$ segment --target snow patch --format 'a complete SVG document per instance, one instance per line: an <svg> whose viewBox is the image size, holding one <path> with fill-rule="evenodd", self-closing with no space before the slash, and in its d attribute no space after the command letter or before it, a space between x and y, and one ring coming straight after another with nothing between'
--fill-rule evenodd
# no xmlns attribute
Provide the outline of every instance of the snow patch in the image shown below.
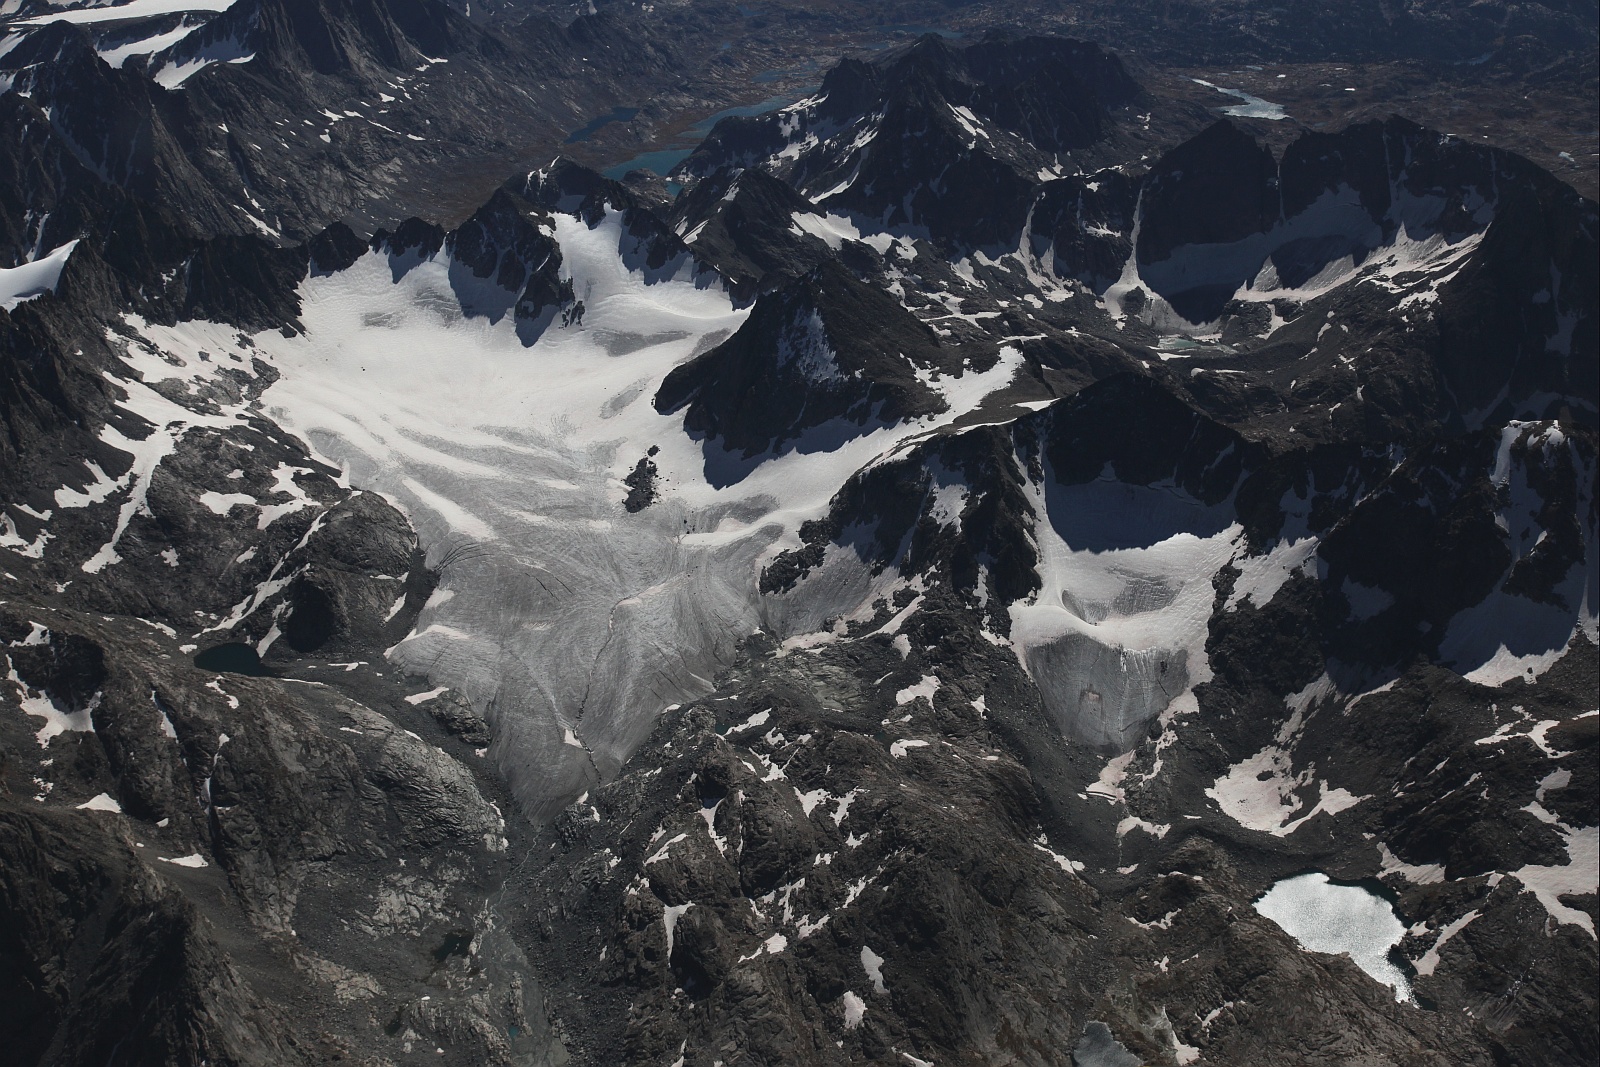
<svg viewBox="0 0 1600 1067"><path fill-rule="evenodd" d="M1443 927L1428 950L1414 962L1416 973L1422 977L1432 976L1440 961L1440 952L1446 943L1480 915L1477 910L1473 910Z"/></svg>
<svg viewBox="0 0 1600 1067"><path fill-rule="evenodd" d="M192 853L184 856L175 858L157 857L160 861L174 865L194 869L204 868L209 866L208 862L198 853Z"/></svg>
<svg viewBox="0 0 1600 1067"><path fill-rule="evenodd" d="M1585 912L1561 902L1559 898L1566 895L1580 896L1600 892L1600 827L1587 827L1574 830L1562 825L1561 830L1568 855L1568 863L1560 866L1528 865L1508 873L1535 895L1556 924L1568 924L1580 926L1594 938L1596 933L1592 917Z"/></svg>
<svg viewBox="0 0 1600 1067"><path fill-rule="evenodd" d="M897 706L902 706L919 698L928 700L931 705L933 697L940 685L939 679L933 675L924 675L919 682L898 691L895 695L895 702Z"/></svg>
<svg viewBox="0 0 1600 1067"><path fill-rule="evenodd" d="M885 961L883 957L874 952L870 947L863 945L860 955L861 964L876 993L883 995L887 993L882 974L882 967Z"/></svg>
<svg viewBox="0 0 1600 1067"><path fill-rule="evenodd" d="M665 907L663 911L663 921L666 944L666 954L664 958L669 967L673 950L675 930L678 920L694 905L693 901L679 905L670 905Z"/></svg>

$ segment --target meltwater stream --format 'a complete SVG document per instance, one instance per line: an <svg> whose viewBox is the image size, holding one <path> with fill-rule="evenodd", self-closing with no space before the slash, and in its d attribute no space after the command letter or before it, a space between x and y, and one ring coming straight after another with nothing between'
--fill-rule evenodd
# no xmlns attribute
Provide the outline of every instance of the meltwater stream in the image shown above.
<svg viewBox="0 0 1600 1067"><path fill-rule="evenodd" d="M1310 872L1279 881L1254 904L1257 911L1283 928L1306 950L1331 954L1347 953L1365 973L1394 989L1397 1001L1412 1001L1411 985L1405 973L1389 959L1389 952L1400 940L1406 929L1387 900L1360 886L1336 884L1321 872Z"/></svg>

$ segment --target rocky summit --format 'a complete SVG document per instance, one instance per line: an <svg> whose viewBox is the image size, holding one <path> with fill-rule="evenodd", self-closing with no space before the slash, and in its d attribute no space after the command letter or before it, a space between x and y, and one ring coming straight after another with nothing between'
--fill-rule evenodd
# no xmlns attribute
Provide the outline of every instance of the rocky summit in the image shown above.
<svg viewBox="0 0 1600 1067"><path fill-rule="evenodd" d="M1307 4L938 2L446 3L441 0L6 0L0 7L0 943L0 1059L26 1067L568 1067L1223 1067L1580 1067L1600 1063L1600 217L1593 196L1595 12L1557 3L1363 5L1348 21Z"/></svg>

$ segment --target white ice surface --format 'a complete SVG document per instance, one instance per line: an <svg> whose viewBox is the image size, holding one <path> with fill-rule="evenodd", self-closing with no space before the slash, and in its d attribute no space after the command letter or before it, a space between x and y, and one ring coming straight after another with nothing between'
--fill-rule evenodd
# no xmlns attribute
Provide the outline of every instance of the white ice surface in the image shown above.
<svg viewBox="0 0 1600 1067"><path fill-rule="evenodd" d="M198 853L192 853L184 856L175 858L157 857L160 861L179 866L196 869L208 867L209 865L206 860Z"/></svg>
<svg viewBox="0 0 1600 1067"><path fill-rule="evenodd" d="M1295 774L1291 754L1277 746L1269 746L1256 755L1233 766L1206 791L1224 813L1244 827L1282 837L1293 832L1315 815L1325 812L1335 814L1368 799L1316 780L1314 764ZM1318 801L1302 814L1304 803L1300 792L1314 786L1318 789Z"/></svg>
<svg viewBox="0 0 1600 1067"><path fill-rule="evenodd" d="M150 72L157 83L170 90L177 90L189 79L208 67L218 63L244 64L254 58L254 51L246 42L231 38L223 38L208 43L197 51L184 54L187 50L175 46L168 58ZM260 227L271 233L270 229L259 223Z"/></svg>
<svg viewBox="0 0 1600 1067"><path fill-rule="evenodd" d="M856 1028L863 1020L867 1009L865 1002L861 997L852 991L846 991L841 998L841 1004L844 1016L844 1025L847 1030Z"/></svg>
<svg viewBox="0 0 1600 1067"><path fill-rule="evenodd" d="M1318 779L1314 761L1295 772L1294 749L1308 717L1326 699L1340 696L1330 677L1325 673L1301 690L1284 698L1289 715L1270 744L1254 755L1233 766L1204 791L1224 813L1246 828L1282 837L1290 834L1319 813L1337 814L1367 799ZM1304 793L1314 789L1318 800L1306 811Z"/></svg>
<svg viewBox="0 0 1600 1067"><path fill-rule="evenodd" d="M882 995L887 992L882 973L882 967L885 960L869 947L864 945L861 950L860 957L862 966L876 993Z"/></svg>
<svg viewBox="0 0 1600 1067"><path fill-rule="evenodd" d="M1306 950L1331 954L1347 953L1360 968L1376 980L1393 988L1398 1001L1412 1000L1410 984L1405 974L1388 958L1389 949L1398 944L1406 929L1387 901L1361 887L1333 884L1324 873L1312 872L1279 881L1254 904L1257 911L1283 928Z"/></svg>
<svg viewBox="0 0 1600 1067"><path fill-rule="evenodd" d="M53 536L47 527L39 531L32 540L22 536L19 532L15 521L10 515L0 512L0 547L17 553L26 558L38 559L43 557L46 544Z"/></svg>
<svg viewBox="0 0 1600 1067"><path fill-rule="evenodd" d="M54 291L67 261L78 242L74 240L64 244L47 255L12 268L0 268L0 306L10 312L23 302Z"/></svg>
<svg viewBox="0 0 1600 1067"><path fill-rule="evenodd" d="M1240 104L1228 106L1221 109L1224 114L1234 117L1274 120L1284 120L1288 118L1287 112L1282 105L1267 101L1241 90L1223 87L1202 79L1194 78L1194 82L1241 101Z"/></svg>
<svg viewBox="0 0 1600 1067"><path fill-rule="evenodd" d="M93 730L92 712L99 702L100 694L96 693L85 708L75 711L62 710L48 694L32 690L19 676L9 657L4 658L7 673L5 679L13 688L15 697L25 715L43 720L43 724L35 733L35 739L41 747L48 747L52 738L66 732L89 732Z"/></svg>

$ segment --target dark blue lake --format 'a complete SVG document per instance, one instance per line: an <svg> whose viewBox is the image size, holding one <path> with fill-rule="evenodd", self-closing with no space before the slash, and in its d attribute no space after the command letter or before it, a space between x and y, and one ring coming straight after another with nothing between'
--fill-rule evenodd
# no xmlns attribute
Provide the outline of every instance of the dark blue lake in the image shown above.
<svg viewBox="0 0 1600 1067"><path fill-rule="evenodd" d="M632 170L647 169L663 176L689 155L710 132L717 122L727 117L761 115L785 106L816 90L812 87L805 90L799 95L776 96L757 103L730 108L714 113L684 130L666 148L658 148L642 153L604 169L605 176L620 179Z"/></svg>
<svg viewBox="0 0 1600 1067"><path fill-rule="evenodd" d="M614 122L630 122L639 112L639 108L618 107L607 113L592 120L582 127L568 134L565 143L570 144L586 141L602 128Z"/></svg>

